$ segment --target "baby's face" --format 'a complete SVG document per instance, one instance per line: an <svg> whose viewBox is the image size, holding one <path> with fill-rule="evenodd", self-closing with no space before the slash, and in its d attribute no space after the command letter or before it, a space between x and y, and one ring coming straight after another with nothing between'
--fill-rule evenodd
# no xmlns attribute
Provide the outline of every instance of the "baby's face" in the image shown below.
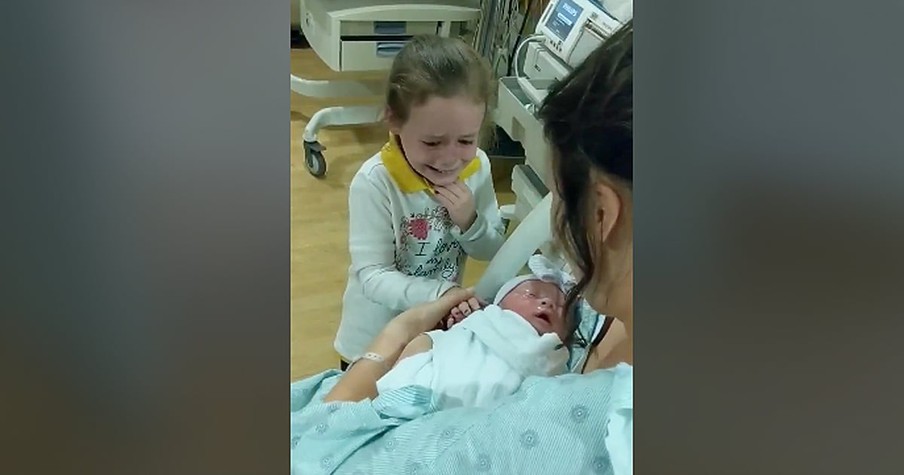
<svg viewBox="0 0 904 475"><path fill-rule="evenodd" d="M529 280L518 285L500 301L499 306L504 309L513 311L521 316L535 328L539 334L556 333L564 343L568 335L568 331L564 308L565 296L561 289L554 284L537 280Z"/></svg>

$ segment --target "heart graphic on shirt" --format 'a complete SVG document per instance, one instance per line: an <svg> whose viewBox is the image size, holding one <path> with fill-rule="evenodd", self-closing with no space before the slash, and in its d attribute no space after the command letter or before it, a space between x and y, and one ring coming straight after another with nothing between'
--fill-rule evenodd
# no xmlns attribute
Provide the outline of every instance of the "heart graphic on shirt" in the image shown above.
<svg viewBox="0 0 904 475"><path fill-rule="evenodd" d="M429 224L426 219L422 218L418 218L413 220L409 222L409 233L413 236L419 240L426 240L428 235L429 228Z"/></svg>

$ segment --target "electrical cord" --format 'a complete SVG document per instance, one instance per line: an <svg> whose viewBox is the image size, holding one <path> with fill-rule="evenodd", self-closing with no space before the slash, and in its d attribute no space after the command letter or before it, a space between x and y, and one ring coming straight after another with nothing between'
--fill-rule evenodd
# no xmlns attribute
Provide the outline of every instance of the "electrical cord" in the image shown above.
<svg viewBox="0 0 904 475"><path fill-rule="evenodd" d="M541 34L536 34L524 39L515 49L515 53L513 57L514 61L514 70L513 72L515 77L522 77L522 73L520 65L520 51L526 44L540 40L541 40L545 37Z"/></svg>
<svg viewBox="0 0 904 475"><path fill-rule="evenodd" d="M496 11L498 0L493 1L482 2L483 15L479 24L479 28L480 46L483 56L491 60L494 55L494 29L492 19Z"/></svg>
<svg viewBox="0 0 904 475"><path fill-rule="evenodd" d="M514 50L508 61L508 75L512 75L513 64L517 61L516 59L518 52L518 47L520 46L526 25L534 6L536 0L529 0L528 4L521 23L516 40L516 47L512 49ZM516 70L514 74L518 76L517 67L515 67Z"/></svg>
<svg viewBox="0 0 904 475"><path fill-rule="evenodd" d="M517 39L513 44L512 39L513 33L512 28L514 15L518 10L518 5L512 0L506 0L506 14L501 23L503 30L501 37L501 44L502 58L504 62L505 75L511 75L512 61L511 53L517 45Z"/></svg>

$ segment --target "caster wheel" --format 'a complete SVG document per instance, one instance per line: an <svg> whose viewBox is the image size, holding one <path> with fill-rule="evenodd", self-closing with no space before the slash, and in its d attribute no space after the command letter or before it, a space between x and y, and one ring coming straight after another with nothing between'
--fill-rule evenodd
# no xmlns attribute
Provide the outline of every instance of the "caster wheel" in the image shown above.
<svg viewBox="0 0 904 475"><path fill-rule="evenodd" d="M305 165L311 175L317 178L322 178L326 172L326 163L322 152L325 148L320 143L315 141L316 142L305 142L304 145Z"/></svg>

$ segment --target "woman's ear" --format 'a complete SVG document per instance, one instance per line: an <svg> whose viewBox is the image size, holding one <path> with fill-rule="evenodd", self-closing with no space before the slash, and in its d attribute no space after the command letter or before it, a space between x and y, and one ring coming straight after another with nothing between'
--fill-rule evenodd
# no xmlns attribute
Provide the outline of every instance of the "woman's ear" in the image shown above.
<svg viewBox="0 0 904 475"><path fill-rule="evenodd" d="M597 235L593 237L596 242L605 243L609 240L616 225L621 216L622 206L622 199L615 187L606 180L598 180L593 186L593 193L595 200L593 207L593 217L594 219L593 228Z"/></svg>

